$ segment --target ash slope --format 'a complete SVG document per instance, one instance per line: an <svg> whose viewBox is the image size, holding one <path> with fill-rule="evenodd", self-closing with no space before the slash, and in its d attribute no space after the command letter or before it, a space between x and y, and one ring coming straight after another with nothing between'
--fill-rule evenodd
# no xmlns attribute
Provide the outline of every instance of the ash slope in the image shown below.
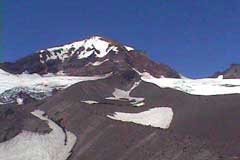
<svg viewBox="0 0 240 160"><path fill-rule="evenodd" d="M190 95L179 91L167 88L163 89L151 83L141 81L138 86L131 91L130 96L135 97L144 98L144 106L140 107L133 107L129 101L124 99L120 100L110 100L105 98L111 96L115 88L120 88L128 91L136 81L139 81L140 77L136 74L130 79L120 74L105 79L78 83L63 91L49 98L36 107L43 110L54 120L77 136L77 141L70 160L89 159L89 160L118 159L147 160L165 159L188 160L197 160L201 159L214 160L233 160L240 157L240 138L239 140L240 129L238 125L240 111L239 107L240 103L239 99L240 95L199 96ZM126 122L116 121L108 118L108 115L114 115L115 112L128 113L140 113L156 107L171 107L174 113L173 119L168 130ZM30 110L37 108L29 103L26 107ZM93 100L98 103L91 104L85 103L86 100ZM127 74L134 74L131 71Z"/></svg>

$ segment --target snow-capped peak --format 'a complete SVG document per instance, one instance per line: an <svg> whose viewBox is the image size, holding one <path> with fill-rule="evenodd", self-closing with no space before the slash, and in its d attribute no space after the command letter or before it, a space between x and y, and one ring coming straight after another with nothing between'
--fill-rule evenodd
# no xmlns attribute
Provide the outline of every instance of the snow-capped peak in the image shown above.
<svg viewBox="0 0 240 160"><path fill-rule="evenodd" d="M56 47L46 49L48 50L46 51L51 51L62 50L60 49L65 50L70 50L72 48L88 47L92 47L92 45L97 44L95 45L102 43L102 46L97 46L100 47L104 48L107 46L103 46L105 45L103 44L108 45L106 41L104 41L101 37L97 36L92 36L94 37L91 37L87 39L79 41L78 41L64 45ZM46 50L41 50L44 51Z"/></svg>
<svg viewBox="0 0 240 160"><path fill-rule="evenodd" d="M68 44L56 47L45 49L47 50L41 50L40 53L40 59L41 63L43 63L49 60L59 59L59 60L63 61L73 56L73 55L77 55L77 58L80 59L86 58L92 55L93 54L97 57L101 58L105 56L111 51L112 51L117 54L119 46L115 43L112 43L112 41L98 36L93 36L89 38L84 40L78 41ZM133 48L126 46L122 46L128 51L133 50Z"/></svg>

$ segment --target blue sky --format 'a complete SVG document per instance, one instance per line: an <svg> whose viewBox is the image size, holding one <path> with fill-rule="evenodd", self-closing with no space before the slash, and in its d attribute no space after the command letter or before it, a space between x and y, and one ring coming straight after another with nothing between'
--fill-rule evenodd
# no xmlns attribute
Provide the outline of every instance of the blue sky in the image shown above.
<svg viewBox="0 0 240 160"><path fill-rule="evenodd" d="M33 0L29 1L23 0L3 0L2 9L3 21L2 45L3 61L12 61L38 50L82 39L92 35L99 35L106 36L145 51L149 53L151 58L156 61L168 64L179 72L187 76L194 77L202 77L210 75L216 71L225 69L230 63L240 63L240 0L202 0L198 1L188 0L173 0L169 1L163 0L123 0L119 1L113 0L68 0Z"/></svg>

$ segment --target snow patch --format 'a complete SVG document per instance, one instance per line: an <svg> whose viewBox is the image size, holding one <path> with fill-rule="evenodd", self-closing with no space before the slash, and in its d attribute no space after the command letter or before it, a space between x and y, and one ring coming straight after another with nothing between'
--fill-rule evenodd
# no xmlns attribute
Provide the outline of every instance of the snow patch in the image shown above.
<svg viewBox="0 0 240 160"><path fill-rule="evenodd" d="M127 91L116 88L115 89L113 93L112 92L113 97L108 97L105 99L114 100L119 100L126 99L130 101L132 105L138 107L136 106L140 106L144 105L143 100L144 102L144 98L131 97L130 94L140 83L141 81L137 82L135 82L131 89Z"/></svg>
<svg viewBox="0 0 240 160"><path fill-rule="evenodd" d="M24 131L12 139L6 142L0 143L0 160L56 160L66 160L71 155L71 151L76 142L77 139L75 135L68 131L64 132L63 129L47 117L42 116L45 113L39 110L35 110L32 114L42 120L47 121L49 126L53 130L47 134L41 134L25 131Z"/></svg>
<svg viewBox="0 0 240 160"><path fill-rule="evenodd" d="M216 78L219 79L224 79L224 76L222 75L220 75Z"/></svg>
<svg viewBox="0 0 240 160"><path fill-rule="evenodd" d="M145 105L145 102L141 101L143 102L139 101L141 102L132 103L134 107L140 107Z"/></svg>
<svg viewBox="0 0 240 160"><path fill-rule="evenodd" d="M110 60L108 59L103 60L105 61L97 61L93 63L91 62L88 64L86 65L99 66L104 63Z"/></svg>
<svg viewBox="0 0 240 160"><path fill-rule="evenodd" d="M134 50L134 48L127 46L123 46L128 50L126 51L130 51Z"/></svg>
<svg viewBox="0 0 240 160"><path fill-rule="evenodd" d="M137 113L129 113L115 112L113 116L109 115L106 116L114 120L117 120L125 122L131 122L142 125L154 127L158 128L167 129L169 128L174 115L172 109L167 107L160 107L156 108L153 108L149 110L143 112Z"/></svg>
<svg viewBox="0 0 240 160"><path fill-rule="evenodd" d="M17 98L16 101L18 105L23 105L23 101L25 101L21 98Z"/></svg>
<svg viewBox="0 0 240 160"><path fill-rule="evenodd" d="M80 101L88 104L98 104L99 102L91 100L87 100L85 101Z"/></svg>

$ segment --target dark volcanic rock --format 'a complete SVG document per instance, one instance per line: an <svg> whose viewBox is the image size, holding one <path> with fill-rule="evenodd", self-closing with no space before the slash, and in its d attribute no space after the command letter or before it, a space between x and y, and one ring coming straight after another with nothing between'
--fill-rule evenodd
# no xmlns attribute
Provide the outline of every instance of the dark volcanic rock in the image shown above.
<svg viewBox="0 0 240 160"><path fill-rule="evenodd" d="M166 77L179 78L179 74L176 71L172 69L168 66L164 64L159 64L151 60L144 54L139 51L137 51L133 50L133 51L128 52L129 59L129 63L130 63L132 67L138 69L138 71L143 72L147 72L156 77L160 77L162 76Z"/></svg>
<svg viewBox="0 0 240 160"><path fill-rule="evenodd" d="M229 68L222 72L217 72L212 76L214 77L218 77L219 75L223 75L223 77L229 79L233 79L238 78L239 80L240 76L240 64L232 64Z"/></svg>

